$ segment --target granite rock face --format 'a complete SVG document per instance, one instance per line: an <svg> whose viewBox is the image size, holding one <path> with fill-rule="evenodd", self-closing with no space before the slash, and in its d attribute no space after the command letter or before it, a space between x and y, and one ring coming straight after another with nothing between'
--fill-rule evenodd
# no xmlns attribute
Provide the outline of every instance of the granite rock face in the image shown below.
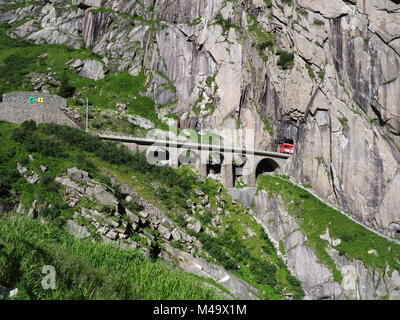
<svg viewBox="0 0 400 320"><path fill-rule="evenodd" d="M241 127L255 129L255 143L258 148L273 149L282 138L293 138L296 145L295 154L286 166L286 172L300 182L310 184L319 196L343 209L370 226L391 235L396 235L395 226L400 224L399 200L400 124L400 75L400 4L393 0L361 0L341 1L294 0L289 4L280 0L265 1L253 0L240 2L217 0L157 1L75 1L72 7L69 1L58 0L2 10L0 22L28 21L10 30L11 35L25 37L39 43L62 43L78 48L85 46L101 57L107 68L113 71L126 71L135 76L143 69L148 76L148 95L155 100L160 117L173 113L180 115L180 128L199 128L202 118L204 128L220 129Z"/></svg>
<svg viewBox="0 0 400 320"><path fill-rule="evenodd" d="M255 208L252 210L253 214L264 228L278 248L278 242L284 251L282 255L288 267L301 282L306 294L305 299L322 299L339 300L343 299L358 300L372 300L379 299L384 297L391 300L400 300L399 286L400 280L400 275L397 270L390 271L389 265L383 270L375 269L369 266L365 266L363 262L355 259L351 260L340 254L335 248L340 243L340 239L330 239L329 228L319 237L329 242L328 253L344 279L339 283L335 281L332 271L325 265L321 263L307 242L307 238L301 231L300 226L294 217L288 213L281 199L269 197L267 192L261 191L254 199ZM373 254L377 252L370 249L369 254Z"/></svg>

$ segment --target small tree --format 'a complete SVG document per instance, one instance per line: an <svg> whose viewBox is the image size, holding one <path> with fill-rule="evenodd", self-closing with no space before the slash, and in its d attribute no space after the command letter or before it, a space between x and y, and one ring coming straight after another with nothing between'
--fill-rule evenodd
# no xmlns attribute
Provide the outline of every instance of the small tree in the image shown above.
<svg viewBox="0 0 400 320"><path fill-rule="evenodd" d="M75 91L75 88L71 85L67 76L65 72L64 72L60 80L61 84L61 85L58 91L58 95L59 95L65 98L69 98L72 97Z"/></svg>

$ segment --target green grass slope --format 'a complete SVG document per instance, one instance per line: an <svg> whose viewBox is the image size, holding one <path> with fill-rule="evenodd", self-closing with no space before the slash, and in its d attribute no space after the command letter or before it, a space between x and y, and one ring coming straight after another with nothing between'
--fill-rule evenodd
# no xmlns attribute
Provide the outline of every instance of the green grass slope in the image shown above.
<svg viewBox="0 0 400 320"><path fill-rule="evenodd" d="M144 299L148 300L171 299L179 299L208 300L221 298L216 293L203 285L200 279L178 270L174 270L157 261L152 261L137 251L131 250L123 250L116 246L87 240L78 240L53 224L43 224L38 221L19 215L7 215L0 219L0 284L9 288L19 287L18 295L13 299ZM42 268L49 265L54 266L56 273L56 288L52 290L43 290L42 281L46 273L42 273Z"/></svg>
<svg viewBox="0 0 400 320"><path fill-rule="evenodd" d="M127 105L129 114L142 116L152 121L156 126L165 129L167 125L158 119L155 102L143 94L147 89L146 85L147 77L143 70L136 76L132 76L125 72L110 72L102 79L97 81L83 77L67 66L67 62L73 59L88 59L101 61L100 57L94 54L88 49L76 49L63 45L48 44L38 45L26 40L10 38L7 33L14 25L2 23L0 27L0 94L16 91L28 91L33 90L33 86L27 79L27 75L34 73L42 75L52 73L54 78L61 85L55 85L50 82L46 84L51 92L62 96L68 99L68 105L79 112L84 113L84 105L87 97L90 107L91 123L96 124L95 129L119 131L123 130L133 134L140 129L132 125L122 117L117 115L116 103L122 103Z"/></svg>
<svg viewBox="0 0 400 320"><path fill-rule="evenodd" d="M327 252L326 249L329 245L328 241L321 239L320 235L324 234L327 228L329 228L330 237L334 239L340 239L341 243L335 247L339 253L349 259L357 259L363 262L364 266L369 266L377 269L384 270L387 265L392 269L400 270L400 246L388 240L373 233L354 222L341 213L325 204L310 193L294 185L280 176L264 175L259 177L258 182L258 188L261 190L267 190L272 199L280 196L288 211L300 224L300 229L307 237L307 243L313 250L320 261L330 268L336 281L341 283L342 277L333 260ZM371 249L376 250L377 255L368 253Z"/></svg>

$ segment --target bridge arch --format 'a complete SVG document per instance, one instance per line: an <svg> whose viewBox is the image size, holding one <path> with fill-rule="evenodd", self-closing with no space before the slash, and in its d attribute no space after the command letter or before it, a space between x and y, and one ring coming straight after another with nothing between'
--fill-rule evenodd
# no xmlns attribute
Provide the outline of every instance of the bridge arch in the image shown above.
<svg viewBox="0 0 400 320"><path fill-rule="evenodd" d="M239 155L234 155L232 164L233 166L234 179L234 183L240 177L244 175L244 173L245 167L248 161L247 157L246 156L242 154L237 154Z"/></svg>
<svg viewBox="0 0 400 320"><path fill-rule="evenodd" d="M199 159L199 157L198 153L194 152L193 150L187 149L181 152L180 153L178 157L178 167L185 164L194 164L198 163Z"/></svg>
<svg viewBox="0 0 400 320"><path fill-rule="evenodd" d="M149 163L158 165L167 164L170 158L170 155L168 150L164 148L156 146L153 146L148 149L146 153L146 157Z"/></svg>
<svg viewBox="0 0 400 320"><path fill-rule="evenodd" d="M221 174L222 172L222 166L224 161L224 157L222 153L214 152L212 153L210 153L207 160L207 177L210 173L215 174Z"/></svg>
<svg viewBox="0 0 400 320"><path fill-rule="evenodd" d="M264 173L270 173L274 172L280 168L279 164L273 159L269 158L264 158L258 163L255 172L255 178L257 179L258 176Z"/></svg>

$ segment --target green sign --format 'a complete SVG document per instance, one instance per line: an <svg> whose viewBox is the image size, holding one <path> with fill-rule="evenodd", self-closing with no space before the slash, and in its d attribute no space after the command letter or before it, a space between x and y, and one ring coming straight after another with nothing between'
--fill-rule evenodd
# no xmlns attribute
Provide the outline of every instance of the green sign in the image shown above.
<svg viewBox="0 0 400 320"><path fill-rule="evenodd" d="M28 102L36 102L36 101L40 103L43 103L44 102L44 98L42 97L37 98L37 99L34 97L29 97L28 100Z"/></svg>

